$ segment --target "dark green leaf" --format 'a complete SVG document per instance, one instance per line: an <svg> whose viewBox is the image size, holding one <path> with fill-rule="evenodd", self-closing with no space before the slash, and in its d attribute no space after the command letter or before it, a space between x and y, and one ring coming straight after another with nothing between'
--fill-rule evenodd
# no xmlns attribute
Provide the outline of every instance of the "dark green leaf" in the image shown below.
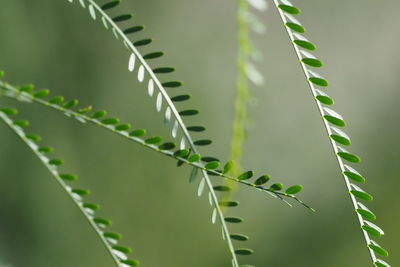
<svg viewBox="0 0 400 267"><path fill-rule="evenodd" d="M389 254L387 250L376 244L372 244L372 243L367 247L369 247L374 251L379 254L383 256L389 256Z"/></svg>
<svg viewBox="0 0 400 267"><path fill-rule="evenodd" d="M343 127L346 125L345 121L340 118L334 116L328 115L324 115L323 117L328 121L333 124L338 126Z"/></svg>
<svg viewBox="0 0 400 267"><path fill-rule="evenodd" d="M129 266L139 266L140 264L141 263L137 260L129 259L125 259L127 260L121 260L121 264L122 263Z"/></svg>
<svg viewBox="0 0 400 267"><path fill-rule="evenodd" d="M329 85L327 80L326 80L322 78L316 77L312 77L308 79L310 80L309 81L315 84L323 87L327 87Z"/></svg>
<svg viewBox="0 0 400 267"><path fill-rule="evenodd" d="M283 4L279 4L281 5L278 5L279 8L288 13L293 14L299 14L301 13L300 9L297 8L293 6Z"/></svg>
<svg viewBox="0 0 400 267"><path fill-rule="evenodd" d="M97 204L91 203L84 203L83 206L85 208L93 210L93 211L101 209L99 208L101 207Z"/></svg>
<svg viewBox="0 0 400 267"><path fill-rule="evenodd" d="M163 67L159 68L153 69L153 72L156 73L170 73L174 71L175 71L175 69L171 67Z"/></svg>
<svg viewBox="0 0 400 267"><path fill-rule="evenodd" d="M318 60L320 59L308 58L303 58L301 61L305 64L306 64L313 67L322 67L323 65L322 61Z"/></svg>
<svg viewBox="0 0 400 267"><path fill-rule="evenodd" d="M137 129L129 133L130 136L136 137L140 137L145 135L146 134L146 130L144 129Z"/></svg>
<svg viewBox="0 0 400 267"><path fill-rule="evenodd" d="M73 108L78 105L78 100L74 99L75 100L72 100L68 102L63 105L64 108L69 109Z"/></svg>
<svg viewBox="0 0 400 267"><path fill-rule="evenodd" d="M2 112L8 115L16 115L18 114L18 110L13 108L0 108L0 112Z"/></svg>
<svg viewBox="0 0 400 267"><path fill-rule="evenodd" d="M242 249L237 249L235 250L235 254L240 255L249 255L253 254L253 250L244 248Z"/></svg>
<svg viewBox="0 0 400 267"><path fill-rule="evenodd" d="M200 160L201 156L202 155L195 153L197 154L192 154L188 159L189 162L196 162Z"/></svg>
<svg viewBox="0 0 400 267"><path fill-rule="evenodd" d="M41 141L41 137L39 135L31 134L27 134L26 137L27 138L32 141L36 143L37 143Z"/></svg>
<svg viewBox="0 0 400 267"><path fill-rule="evenodd" d="M333 134L329 136L334 140L339 143L347 146L351 144L351 141L347 138L343 136L337 134Z"/></svg>
<svg viewBox="0 0 400 267"><path fill-rule="evenodd" d="M45 153L50 153L54 151L54 148L50 147L41 147L37 150L40 152Z"/></svg>
<svg viewBox="0 0 400 267"><path fill-rule="evenodd" d="M194 141L194 144L200 146L210 145L212 142L212 140L204 139L202 140L198 140Z"/></svg>
<svg viewBox="0 0 400 267"><path fill-rule="evenodd" d="M300 33L304 33L305 32L305 28L302 26L296 23L291 22L287 22L285 25L291 29L295 31Z"/></svg>
<svg viewBox="0 0 400 267"><path fill-rule="evenodd" d="M64 163L63 160L59 159L52 159L47 162L51 165L56 165L58 166L63 164Z"/></svg>
<svg viewBox="0 0 400 267"><path fill-rule="evenodd" d="M82 108L77 111L79 114L85 114L89 113L92 109L92 106L87 106L89 107Z"/></svg>
<svg viewBox="0 0 400 267"><path fill-rule="evenodd" d="M208 163L205 165L206 170L207 169L216 169L220 166L220 162L216 161L213 161Z"/></svg>
<svg viewBox="0 0 400 267"><path fill-rule="evenodd" d="M231 234L230 237L235 240L241 241L245 241L249 240L249 237L245 235L239 234Z"/></svg>
<svg viewBox="0 0 400 267"><path fill-rule="evenodd" d="M384 233L382 229L381 229L377 226L371 223L367 224L364 224L361 228L370 234L374 236L379 237L383 235L384 235Z"/></svg>
<svg viewBox="0 0 400 267"><path fill-rule="evenodd" d="M118 0L114 1L113 1L103 4L101 7L101 9L104 10L110 9L116 7L119 3L120 5L120 1Z"/></svg>
<svg viewBox="0 0 400 267"><path fill-rule="evenodd" d="M132 252L131 248L123 246L117 245L112 246L113 249L124 253L127 254L131 253Z"/></svg>
<svg viewBox="0 0 400 267"><path fill-rule="evenodd" d="M35 87L33 84L29 84L25 85L19 88L19 91L29 93L29 94L33 93L33 91Z"/></svg>
<svg viewBox="0 0 400 267"><path fill-rule="evenodd" d="M154 136L154 137L147 138L145 141L146 144L155 144L159 143L163 140L162 137L158 136Z"/></svg>
<svg viewBox="0 0 400 267"><path fill-rule="evenodd" d="M294 43L303 48L310 50L315 50L316 48L316 46L312 43L308 41L302 40L294 40Z"/></svg>
<svg viewBox="0 0 400 267"><path fill-rule="evenodd" d="M243 219L239 217L226 217L223 219L227 222L232 223L239 223L243 222Z"/></svg>
<svg viewBox="0 0 400 267"><path fill-rule="evenodd" d="M179 115L184 116L191 116L196 115L200 112L198 110L191 109L189 110L180 111L179 114Z"/></svg>
<svg viewBox="0 0 400 267"><path fill-rule="evenodd" d="M118 118L109 118L102 120L101 123L107 125L114 125L119 123L120 122Z"/></svg>
<svg viewBox="0 0 400 267"><path fill-rule="evenodd" d="M368 193L364 191L354 190L349 191L355 196L361 199L371 201L373 200L373 196Z"/></svg>
<svg viewBox="0 0 400 267"><path fill-rule="evenodd" d="M169 81L171 82L166 82L162 83L162 86L165 87L173 88L174 87L178 87L182 86L182 82L178 81Z"/></svg>
<svg viewBox="0 0 400 267"><path fill-rule="evenodd" d="M122 235L118 233L110 232L106 232L102 235L107 238L111 238L116 240L120 240L122 237Z"/></svg>
<svg viewBox="0 0 400 267"><path fill-rule="evenodd" d="M152 41L152 39L142 39L144 40L140 40L133 43L134 46L142 46L150 44Z"/></svg>
<svg viewBox="0 0 400 267"><path fill-rule="evenodd" d="M270 189L272 191L279 191L283 189L283 184L279 183L276 183L272 185L271 184Z"/></svg>
<svg viewBox="0 0 400 267"><path fill-rule="evenodd" d="M12 122L14 123L12 124L22 127L28 127L30 123L28 122L30 121L24 120L17 120Z"/></svg>
<svg viewBox="0 0 400 267"><path fill-rule="evenodd" d="M159 147L160 150L171 150L175 148L177 146L172 142L167 142L165 143L164 143L161 145Z"/></svg>
<svg viewBox="0 0 400 267"><path fill-rule="evenodd" d="M107 114L107 111L105 110L101 110L96 112L91 116L91 118L96 119L103 117Z"/></svg>
<svg viewBox="0 0 400 267"><path fill-rule="evenodd" d="M157 51L159 52L154 52L147 54L142 57L145 59L152 59L160 57L164 55L165 54L161 51Z"/></svg>
<svg viewBox="0 0 400 267"><path fill-rule="evenodd" d="M51 92L47 89L42 89L44 90L41 90L37 92L36 92L32 95L37 98L42 98L48 96L50 93Z"/></svg>
<svg viewBox="0 0 400 267"><path fill-rule="evenodd" d="M59 175L61 179L71 181L77 180L78 177L76 175L68 174L61 174Z"/></svg>
<svg viewBox="0 0 400 267"><path fill-rule="evenodd" d="M338 155L342 158L350 162L357 163L361 161L361 160L357 155L349 153L350 152L338 152L337 155Z"/></svg>
<svg viewBox="0 0 400 267"><path fill-rule="evenodd" d="M141 26L136 26L128 28L123 31L125 35L126 34L129 34L138 32L144 29L144 26L140 25Z"/></svg>
<svg viewBox="0 0 400 267"><path fill-rule="evenodd" d="M174 102L178 102L185 101L189 99L190 99L191 96L189 95L180 95L173 97L170 99Z"/></svg>
<svg viewBox="0 0 400 267"><path fill-rule="evenodd" d="M376 215L370 211L368 210L361 209L357 209L356 211L365 218L371 220L376 220Z"/></svg>
<svg viewBox="0 0 400 267"><path fill-rule="evenodd" d="M220 201L219 204L220 206L231 207L235 207L239 205L239 202L235 201Z"/></svg>
<svg viewBox="0 0 400 267"><path fill-rule="evenodd" d="M249 179L253 177L254 173L253 171L247 171L243 173L236 178L239 180L245 180Z"/></svg>
<svg viewBox="0 0 400 267"><path fill-rule="evenodd" d="M262 185L266 183L270 180L270 176L268 175L263 175L258 178L257 179L254 183L256 185Z"/></svg>
<svg viewBox="0 0 400 267"><path fill-rule="evenodd" d="M179 157L185 158L186 157L190 154L190 150L188 149L181 149L183 150L178 150L174 152L174 156Z"/></svg>
<svg viewBox="0 0 400 267"><path fill-rule="evenodd" d="M94 218L93 221L98 224L102 224L103 225L108 226L112 225L112 221L109 220L104 218L96 217L98 218Z"/></svg>
<svg viewBox="0 0 400 267"><path fill-rule="evenodd" d="M344 174L349 178L355 181L363 183L364 181L365 183L365 178L361 175L358 173L353 172L349 171L346 171L342 173Z"/></svg>
<svg viewBox="0 0 400 267"><path fill-rule="evenodd" d="M134 16L131 14L122 14L124 15L120 15L113 18L111 19L115 22L120 22L131 19Z"/></svg>
<svg viewBox="0 0 400 267"><path fill-rule="evenodd" d="M64 102L64 97L62 96L57 96L53 97L53 98L49 100L49 103L54 104L59 104Z"/></svg>
<svg viewBox="0 0 400 267"><path fill-rule="evenodd" d="M200 132L205 131L205 127L201 126L191 126L187 127L188 132L189 131L196 132Z"/></svg>
<svg viewBox="0 0 400 267"><path fill-rule="evenodd" d="M228 161L224 166L223 170L223 174L227 174L230 170L231 171L235 164L234 161L230 160L232 161Z"/></svg>
<svg viewBox="0 0 400 267"><path fill-rule="evenodd" d="M209 157L203 157L200 159L204 162L219 161L220 163L220 160L214 157L207 156Z"/></svg>
<svg viewBox="0 0 400 267"><path fill-rule="evenodd" d="M226 192L231 191L231 188L229 186L221 185L217 185L219 186L215 186L213 187L215 191Z"/></svg>
<svg viewBox="0 0 400 267"><path fill-rule="evenodd" d="M115 127L116 130L119 131L126 131L130 129L131 127L132 126L128 123L124 124L122 124Z"/></svg>
<svg viewBox="0 0 400 267"><path fill-rule="evenodd" d="M86 189L72 189L72 191L70 192L77 194L81 196L89 195L90 193L90 191Z"/></svg>
<svg viewBox="0 0 400 267"><path fill-rule="evenodd" d="M293 195L299 193L303 188L303 186L301 185L294 185L290 187L284 192L287 194Z"/></svg>
<svg viewBox="0 0 400 267"><path fill-rule="evenodd" d="M328 105L332 105L334 104L334 100L328 96L321 95L317 95L319 96L316 96L316 99L320 101L322 103Z"/></svg>
<svg viewBox="0 0 400 267"><path fill-rule="evenodd" d="M384 261L380 259L376 259L378 260L374 263L376 267L391 267L389 264Z"/></svg>

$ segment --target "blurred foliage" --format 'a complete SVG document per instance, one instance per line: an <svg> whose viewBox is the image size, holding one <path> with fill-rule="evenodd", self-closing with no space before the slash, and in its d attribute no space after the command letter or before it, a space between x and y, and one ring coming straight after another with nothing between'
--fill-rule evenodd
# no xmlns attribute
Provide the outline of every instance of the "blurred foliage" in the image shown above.
<svg viewBox="0 0 400 267"><path fill-rule="evenodd" d="M286 267L291 266L367 266L369 259L330 147L321 122L285 32L275 12L270 11L261 16L268 29L266 35L254 37L265 58L260 67L266 79L265 87L254 92L257 104L251 111L254 120L245 149L243 167L269 173L286 184L303 183L304 189L301 196L317 209L315 215L299 207L290 209L283 204L243 187L237 195L242 204L235 213L247 219L239 229L252 237L249 244L256 252L248 261L260 266ZM93 188L93 199L102 199L104 213L114 218L114 228L125 233L124 244L130 244L145 266L229 266L229 257L219 229L210 223L211 212L205 199L197 199L195 186L187 182L191 168L176 169L174 162L92 126L85 126L42 107L17 103L20 113L32 122L32 130L41 134L47 143L57 146L69 169L79 174L81 186ZM376 200L370 207L378 217L378 223L387 233L380 243L394 253L389 261L394 267L400 264L398 257L400 234L396 227L400 218L399 201L395 197L399 186L400 129L397 102L400 96L398 75L400 60L397 45L400 39L394 30L400 19L397 14L400 3L355 0L347 3L310 0L300 4L306 16L300 15L304 25L311 30L309 37L319 45L318 54L326 64L324 72L332 85L329 94L336 99L337 108L349 123L347 131L354 140L352 149L363 159L359 169L369 180L363 188L373 194ZM21 84L31 82L70 98L79 97L83 106L91 104L99 108L104 108L139 127L150 129L150 134L166 135L166 131L144 89L127 70L128 54L98 22L94 22L76 5L71 5L66 1L45 1L3 0L0 9L0 69L7 70L7 80ZM233 111L236 51L235 1L127 1L123 5L123 9L134 12L137 23L147 25L140 37L154 37L153 50L162 49L167 55L158 62L177 67L176 79L185 81L185 89L193 95L193 100L202 112L198 120L208 125L208 135L217 142L209 151L223 159L228 157ZM4 125L0 125L1 148L0 153L0 266L110 266L111 262L82 217L46 171L24 146ZM1 99L2 103L16 103L12 100Z"/></svg>

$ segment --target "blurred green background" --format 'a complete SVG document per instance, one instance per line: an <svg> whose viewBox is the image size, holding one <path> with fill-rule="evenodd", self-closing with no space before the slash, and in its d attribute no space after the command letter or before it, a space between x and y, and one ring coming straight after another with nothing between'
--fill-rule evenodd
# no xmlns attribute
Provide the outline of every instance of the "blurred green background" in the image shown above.
<svg viewBox="0 0 400 267"><path fill-rule="evenodd" d="M243 164L245 168L268 173L286 185L301 183L306 188L299 196L319 211L314 214L297 205L290 209L280 201L242 186L235 197L243 204L231 213L244 217L246 221L240 226L231 227L232 232L244 233L252 237L247 245L255 250L254 256L241 258L241 262L262 266L284 267L291 266L303 267L372 266L340 174L320 118L285 32L274 8L264 13L253 11L267 26L267 33L253 38L264 56L263 62L258 65L266 80L265 86L253 90L254 102ZM124 233L123 244L130 245L144 266L202 266L219 267L230 266L229 254L220 234L220 226L210 224L211 210L205 197L199 200L196 196L197 185L187 183L190 171L188 167L176 168L174 161L91 125L85 125L44 107L1 98L1 104L19 107L22 118L31 120L31 130L43 136L43 144L56 146L56 156L64 158L66 163L62 170L77 173L81 179L75 184L90 188L94 193L88 198L103 205L100 214L115 221L112 229ZM336 100L336 108L347 120L346 132L354 139L351 151L360 155L364 161L357 167L368 179L363 188L377 199L368 206L378 215L377 223L388 235L377 241L392 252L388 263L399 267L400 233L398 229L400 214L398 193L400 166L400 116L398 111L400 62L398 25L400 2L363 0L339 1L295 0L304 13L298 17L310 31L306 36L319 46L316 55L322 58L326 66L321 72L331 83L328 93ZM6 79L15 84L35 83L38 88L50 88L54 94L79 99L82 107L91 104L98 109L104 109L137 127L147 128L150 135L168 136L169 131L155 111L154 100L148 97L145 88L127 68L129 53L98 21L94 22L78 3L70 4L65 0L0 0L0 69L6 70ZM202 136L214 139L214 145L201 151L203 155L215 155L226 161L229 153L235 91L236 35L236 1L125 0L121 8L110 13L134 13L135 17L129 24L145 24L146 30L132 38L154 37L154 43L140 51L164 50L167 56L149 63L154 67L173 65L177 70L173 75L165 75L165 80L182 79L186 85L181 89L172 89L172 95L186 91L193 95L193 100L179 107L198 107L202 112L198 118L187 120L189 124L205 124L209 130ZM0 123L0 266L21 267L57 266L62 267L112 266L111 260L79 212L42 165L4 124Z"/></svg>

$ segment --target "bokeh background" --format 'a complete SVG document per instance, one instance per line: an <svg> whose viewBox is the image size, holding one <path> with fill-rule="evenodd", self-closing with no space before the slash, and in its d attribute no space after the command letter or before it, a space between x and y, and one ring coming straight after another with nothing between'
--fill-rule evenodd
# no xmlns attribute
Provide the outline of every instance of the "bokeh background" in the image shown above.
<svg viewBox="0 0 400 267"><path fill-rule="evenodd" d="M241 187L235 197L243 204L232 213L244 217L246 222L231 230L249 235L251 239L247 245L255 250L254 256L241 258L241 262L259 266L288 267L304 267L371 266L367 251L322 123L288 39L274 8L270 5L268 12L254 12L267 27L267 33L253 38L265 58L258 66L265 78L267 84L252 91L254 97L243 163L244 168L268 173L286 185L301 183L305 189L299 196L318 210L315 214L295 204L291 209L281 202L256 191ZM114 220L112 229L124 233L123 244L130 245L144 266L180 267L185 266L230 267L228 250L221 238L220 227L210 223L211 210L205 198L196 198L197 184L188 184L189 167L177 168L172 160L91 125L86 125L38 105L18 103L3 97L0 105L19 107L22 118L31 120L31 131L43 135L43 143L57 147L55 155L65 159L64 171L78 174L81 178L76 184L93 190L90 199L102 205L101 215ZM398 25L400 2L363 0L340 1L296 0L295 4L304 10L299 18L310 31L306 36L318 45L317 55L326 63L321 73L332 83L327 92L336 100L336 108L346 119L349 125L345 130L353 139L352 151L360 155L363 161L357 168L369 179L363 187L377 199L368 205L378 216L377 222L388 234L378 242L392 252L388 263L399 267L400 233L398 229L400 219L399 196L400 178L400 117L398 107L400 96L400 62ZM150 135L168 136L169 129L163 123L145 89L127 69L129 53L98 21L94 22L78 3L70 4L65 0L0 0L0 69L6 70L6 79L15 84L35 83L38 88L50 88L54 94L79 99L82 107L93 103L95 108L104 109L137 127L147 128ZM174 66L178 70L164 79L184 80L185 86L178 92L189 92L194 99L180 107L198 107L201 111L199 118L186 120L193 124L205 124L209 130L202 136L214 139L214 144L201 152L227 160L232 132L233 104L235 94L236 34L236 1L126 0L120 8L120 13L134 13L135 17L130 23L146 25L146 30L133 38L153 37L154 43L140 51L164 50L167 56L151 62L151 66ZM112 266L112 262L86 222L59 186L27 148L1 122L0 132L0 266L21 267L57 266L62 267Z"/></svg>

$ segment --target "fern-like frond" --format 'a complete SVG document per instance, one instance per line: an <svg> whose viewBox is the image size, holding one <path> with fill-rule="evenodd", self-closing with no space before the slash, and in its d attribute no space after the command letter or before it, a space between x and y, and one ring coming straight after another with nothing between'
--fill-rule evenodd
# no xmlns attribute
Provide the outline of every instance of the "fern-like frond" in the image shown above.
<svg viewBox="0 0 400 267"><path fill-rule="evenodd" d="M111 131L130 140L175 159L179 162L188 164L194 167L191 177L194 177L199 170L203 173L203 177L210 175L220 176L245 185L253 187L261 191L263 191L288 203L285 198L293 199L309 209L312 209L293 194L300 192L301 186L294 186L290 187L283 193L281 183L274 184L269 188L261 186L269 180L268 176L262 176L253 183L249 183L245 181L251 178L254 174L251 170L237 177L231 177L227 175L232 165L231 163L226 164L223 171L214 170L220 166L219 161L212 161L205 164L201 163L199 159L203 159L199 153L194 153L189 149L180 149L172 151L176 146L173 142L168 142L161 144L162 138L157 136L144 139L140 138L147 132L143 129L137 129L129 132L130 124L126 123L120 123L119 119L115 117L103 118L108 113L103 110L95 112L92 111L92 107L77 109L78 100L67 101L61 96L52 97L48 100L42 99L49 96L50 90L46 90L34 91L34 85L24 86L18 89L11 85L0 81L0 95L4 95L21 101L38 103L62 112L69 117L74 118L81 122L89 122ZM212 186L209 195L210 203L213 207L212 222L215 222L218 215L224 224L231 221L225 219L221 212L220 207L233 207L239 204L235 201L218 201L217 197L213 198L212 192L229 190L229 187L222 188L213 186L210 181L203 178L199 184L198 195L201 196L204 190L205 186ZM234 255L238 254L242 255L246 250L248 254L253 250L240 249L231 251ZM227 230L226 225L223 229L225 240L229 240L232 237L226 233Z"/></svg>
<svg viewBox="0 0 400 267"><path fill-rule="evenodd" d="M150 97L156 96L156 110L160 113L163 109L163 102L166 106L164 113L164 122L172 125L171 135L175 138L180 136L179 148L182 149L190 148L193 153L198 153L197 146L209 145L212 141L208 139L202 139L194 141L188 131L193 128L185 126L181 116L192 116L198 114L198 110L192 109L178 111L168 94L164 88L171 88L178 87L183 84L179 81L171 81L161 82L154 73L167 73L173 71L173 68L160 68L152 69L146 61L163 55L163 52L155 52L142 56L137 47L150 44L153 39L147 39L137 40L133 42L127 37L128 33L136 32L137 26L122 30L117 24L122 18L129 19L128 16L121 15L112 18L103 10L115 7L120 1L113 1L105 4L100 7L94 0L79 0L82 7L88 6L90 16L94 19L100 16L106 30L110 28L116 38L121 39L126 48L131 52L127 69L131 72L137 70L137 78L140 83L146 82L148 92ZM213 213L213 217L218 217L222 226L225 239L232 257L232 263L233 267L239 267L239 266L232 240L222 213L219 202L210 179L206 170L201 170L202 179L200 183L201 188L205 183L209 191L210 200L214 209ZM193 168L191 178L197 176L192 174L198 171ZM177 97L181 100L186 100L186 97ZM201 129L205 129L205 127L196 127L197 130ZM183 162L178 162L179 167ZM73 2L73 0L68 1Z"/></svg>
<svg viewBox="0 0 400 267"><path fill-rule="evenodd" d="M315 50L316 46L302 35L305 31L305 27L294 17L302 11L287 0L274 0L280 16L284 24L309 85L316 104L321 115L335 154L354 208L374 265L380 267L387 267L391 265L377 258L376 254L383 256L388 256L388 252L369 237L371 236L378 237L384 234L383 230L370 221L375 220L376 216L363 204L359 200L371 201L373 197L362 189L356 183L365 183L365 179L360 173L350 166L351 163L356 163L360 162L360 158L355 154L348 151L344 146L350 146L351 142L349 137L345 132L341 130L346 124L342 116L330 108L334 103L333 99L322 89L328 87L328 81L313 69L322 67L322 61L309 52Z"/></svg>
<svg viewBox="0 0 400 267"><path fill-rule="evenodd" d="M162 136L154 136L146 137L147 130L142 128L131 129L131 123L122 123L118 117L106 117L108 112L105 110L94 111L92 106L82 108L78 108L78 100L65 100L63 96L51 96L49 89L35 91L34 86L31 84L17 88L11 84L0 81L0 94L22 102L35 103L48 107L61 112L69 118L73 118L82 123L90 123L112 132L127 139L154 151L169 157L200 170L206 171L209 175L221 177L231 181L258 189L278 198L285 197L289 199L293 199L305 206L310 207L291 193L281 191L282 189L277 189L275 185L268 188L261 186L270 180L270 176L266 175L252 183L247 182L251 177L245 175L254 175L254 171L247 171L240 175L228 175L232 170L236 164L229 162L224 165L223 169L219 170L220 164L219 160L203 157L198 153L193 153L188 149L179 149L175 143L163 140ZM297 188L301 185L295 185ZM293 188L294 186L288 187Z"/></svg>
<svg viewBox="0 0 400 267"><path fill-rule="evenodd" d="M18 114L17 110L13 108L0 108L0 119L27 145L33 152L72 200L89 223L91 227L99 238L108 252L117 267L123 267L138 266L140 261L128 258L128 254L131 253L131 248L124 246L122 246L118 243L122 236L118 233L108 231L105 229L113 223L111 221L102 217L97 217L96 213L100 206L94 203L85 202L83 198L91 192L87 189L79 188L74 188L69 185L69 182L76 180L78 176L68 173L61 173L58 169L59 166L63 164L63 160L49 157L54 148L40 145L41 137L35 134L30 134L26 133L25 129L29 124L29 122L25 120L13 119L12 117Z"/></svg>

